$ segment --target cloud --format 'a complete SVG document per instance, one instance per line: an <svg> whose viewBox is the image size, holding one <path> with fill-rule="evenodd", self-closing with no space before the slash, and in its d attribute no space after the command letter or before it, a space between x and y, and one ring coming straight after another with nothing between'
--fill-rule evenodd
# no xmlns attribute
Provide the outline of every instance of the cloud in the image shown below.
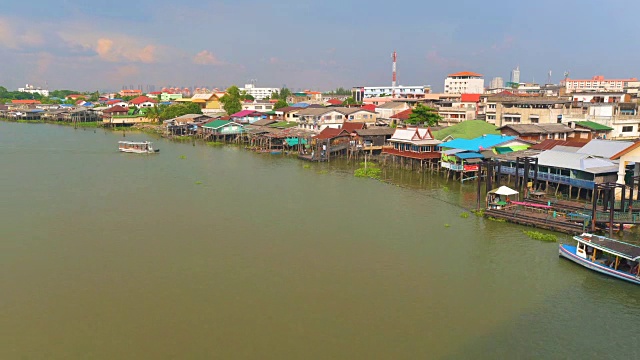
<svg viewBox="0 0 640 360"><path fill-rule="evenodd" d="M497 51L501 51L509 49L514 45L515 41L515 37L514 37L510 35L506 35L503 40L499 43L494 43L491 47L492 50Z"/></svg>
<svg viewBox="0 0 640 360"><path fill-rule="evenodd" d="M426 53L426 59L428 63L428 66L436 66L440 68L446 68L444 69L452 68L457 68L466 66L462 61L452 58L446 57L440 54L441 53L435 48Z"/></svg>
<svg viewBox="0 0 640 360"><path fill-rule="evenodd" d="M152 63L156 62L156 46L152 45L140 45L136 42L131 40L123 41L104 37L96 40L95 45L91 45L99 57L103 60L111 62L129 62Z"/></svg>
<svg viewBox="0 0 640 360"><path fill-rule="evenodd" d="M135 65L124 65L116 68L110 74L111 80L122 82L127 81L139 75L140 71L139 67Z"/></svg>
<svg viewBox="0 0 640 360"><path fill-rule="evenodd" d="M272 57L269 59L269 63L272 64L276 64L280 63L280 60L276 57Z"/></svg>
<svg viewBox="0 0 640 360"><path fill-rule="evenodd" d="M214 54L207 50L202 50L194 56L192 60L194 64L205 65L212 65L216 66L225 65L225 63L216 57Z"/></svg>

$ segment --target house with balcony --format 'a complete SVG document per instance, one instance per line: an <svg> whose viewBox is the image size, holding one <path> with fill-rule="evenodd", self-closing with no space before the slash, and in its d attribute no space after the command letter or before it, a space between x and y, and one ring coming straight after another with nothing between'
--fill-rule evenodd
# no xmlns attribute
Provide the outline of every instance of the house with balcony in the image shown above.
<svg viewBox="0 0 640 360"><path fill-rule="evenodd" d="M232 136L239 135L245 132L244 125L233 121L221 120L213 120L213 121L206 123L202 125L202 131L205 139L208 138L224 138L227 136Z"/></svg>
<svg viewBox="0 0 640 360"><path fill-rule="evenodd" d="M634 102L621 102L617 103L613 102L598 102L594 103L572 103L572 112L567 112L562 115L562 122L569 125L573 123L584 121L594 122L612 129L608 134L610 139L634 139L640 137L640 116L638 113L638 104Z"/></svg>
<svg viewBox="0 0 640 360"><path fill-rule="evenodd" d="M256 100L252 101L245 101L242 105L242 109L245 110L251 110L261 112L267 112L272 111L275 103L275 101L267 100Z"/></svg>
<svg viewBox="0 0 640 360"><path fill-rule="evenodd" d="M224 114L225 112L220 101L220 96L216 93L195 93L189 100L193 103L197 103L200 107L203 114L211 115L211 116Z"/></svg>
<svg viewBox="0 0 640 360"><path fill-rule="evenodd" d="M332 107L310 107L300 110L296 113L300 128L310 130L321 131L328 127L338 129L346 122L354 122L372 124L376 122L377 116L375 112L365 109L360 108Z"/></svg>
<svg viewBox="0 0 640 360"><path fill-rule="evenodd" d="M390 155L396 160L401 159L415 160L419 161L421 165L428 162L431 167L435 165L440 157L440 154L437 148L442 142L434 138L430 128L410 127L404 128L396 128L392 136L388 141L388 145L382 149L382 153Z"/></svg>

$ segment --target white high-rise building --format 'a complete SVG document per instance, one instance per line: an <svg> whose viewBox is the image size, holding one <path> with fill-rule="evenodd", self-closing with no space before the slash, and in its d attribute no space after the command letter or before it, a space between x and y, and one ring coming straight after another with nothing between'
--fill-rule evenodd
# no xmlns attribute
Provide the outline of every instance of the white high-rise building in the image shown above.
<svg viewBox="0 0 640 360"><path fill-rule="evenodd" d="M238 89L242 92L243 91L252 96L257 100L269 99L272 93L279 91L279 88L258 88L253 84L245 84L244 88Z"/></svg>
<svg viewBox="0 0 640 360"><path fill-rule="evenodd" d="M504 88L504 81L502 77L495 77L491 80L489 88L492 89L500 89Z"/></svg>
<svg viewBox="0 0 640 360"><path fill-rule="evenodd" d="M513 83L518 84L520 83L520 73L519 66L516 67L516 68L512 70L511 75L511 80L509 80Z"/></svg>
<svg viewBox="0 0 640 360"><path fill-rule="evenodd" d="M18 91L20 92L24 92L34 94L36 93L41 95L47 97L49 96L49 92L47 89L43 89L40 87L35 87L32 85L26 84L24 88L19 88Z"/></svg>
<svg viewBox="0 0 640 360"><path fill-rule="evenodd" d="M444 81L444 92L450 94L465 94L469 93L474 94L482 94L484 91L484 80L481 74L466 71L447 75L449 76Z"/></svg>

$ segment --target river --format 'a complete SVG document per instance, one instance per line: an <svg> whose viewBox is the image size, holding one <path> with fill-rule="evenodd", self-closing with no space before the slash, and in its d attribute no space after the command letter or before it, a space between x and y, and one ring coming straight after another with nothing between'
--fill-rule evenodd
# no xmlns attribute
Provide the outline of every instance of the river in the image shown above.
<svg viewBox="0 0 640 360"><path fill-rule="evenodd" d="M439 177L396 170L384 173L389 182L356 178L344 163L310 164L291 158L249 152L236 147L214 147L171 142L141 133L126 133L125 140L152 140L161 153L152 155L121 154L116 150L123 133L49 125L0 122L0 359L353 359L640 358L640 287L598 275L558 257L557 244L534 241L523 234L524 227L460 215L475 203L474 184L444 183Z"/></svg>

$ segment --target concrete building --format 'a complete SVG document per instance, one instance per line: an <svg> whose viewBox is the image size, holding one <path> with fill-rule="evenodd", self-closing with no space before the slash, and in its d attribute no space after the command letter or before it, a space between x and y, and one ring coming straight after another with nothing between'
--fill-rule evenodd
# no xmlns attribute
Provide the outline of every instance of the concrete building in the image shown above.
<svg viewBox="0 0 640 360"><path fill-rule="evenodd" d="M519 84L520 82L520 70L518 65L516 68L512 70L511 75L510 82L515 84Z"/></svg>
<svg viewBox="0 0 640 360"><path fill-rule="evenodd" d="M484 93L484 80L481 74L465 71L463 72L454 73L448 75L444 82L444 92L448 94L483 93Z"/></svg>
<svg viewBox="0 0 640 360"><path fill-rule="evenodd" d="M598 75L590 79L570 79L568 78L563 81L563 84L566 88L566 93L590 91L622 91L628 87L634 87L634 84L638 83L638 78L618 79L606 79L602 76Z"/></svg>
<svg viewBox="0 0 640 360"><path fill-rule="evenodd" d="M366 98L373 98L383 96L387 96L391 97L393 93L393 88L390 86L376 86L372 87L352 87L352 95L356 101L361 102ZM395 89L396 98L419 98L424 97L425 94L429 94L431 90L429 85L415 86L407 86L397 85Z"/></svg>
<svg viewBox="0 0 640 360"><path fill-rule="evenodd" d="M49 90L45 89L40 88L42 87L35 87L32 85L26 84L24 88L18 88L18 92L22 92L34 94L39 94L45 97L49 97Z"/></svg>
<svg viewBox="0 0 640 360"><path fill-rule="evenodd" d="M502 77L495 77L491 80L490 84L489 89L504 89L504 81Z"/></svg>
<svg viewBox="0 0 640 360"><path fill-rule="evenodd" d="M239 89L241 92L245 92L249 95L253 96L257 100L269 99L274 92L278 92L280 90L277 88L259 88L252 84L245 84L244 87Z"/></svg>

